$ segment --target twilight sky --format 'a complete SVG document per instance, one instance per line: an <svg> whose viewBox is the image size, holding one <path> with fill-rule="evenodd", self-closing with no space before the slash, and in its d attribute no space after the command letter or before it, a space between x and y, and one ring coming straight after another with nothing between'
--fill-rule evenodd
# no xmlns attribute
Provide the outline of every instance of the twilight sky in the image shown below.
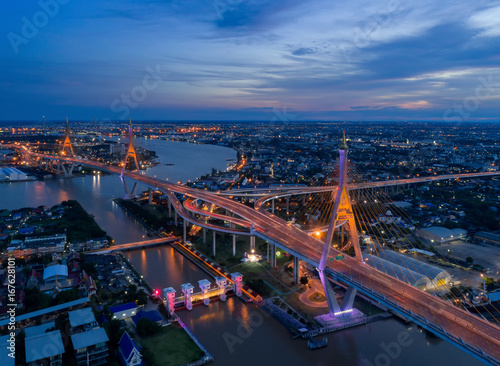
<svg viewBox="0 0 500 366"><path fill-rule="evenodd" d="M0 80L2 91L0 120L39 120L44 114L49 120L107 118L114 120L142 119L173 120L199 119L210 120L432 120L457 121L500 120L500 3L489 0L426 0L342 1L320 0L119 0L40 0L6 1L1 17Z"/></svg>

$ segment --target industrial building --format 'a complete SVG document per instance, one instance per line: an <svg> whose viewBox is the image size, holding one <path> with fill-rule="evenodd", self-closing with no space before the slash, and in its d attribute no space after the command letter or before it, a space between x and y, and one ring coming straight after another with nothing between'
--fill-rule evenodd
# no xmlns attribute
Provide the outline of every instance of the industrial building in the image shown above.
<svg viewBox="0 0 500 366"><path fill-rule="evenodd" d="M1 168L0 171L0 180L10 181L14 181L25 180L29 179L27 174L23 172L16 168Z"/></svg>
<svg viewBox="0 0 500 366"><path fill-rule="evenodd" d="M456 229L448 229L443 227L435 226L431 226L433 227L424 228L416 231L416 235L421 238L428 240L432 243L441 244L454 240L460 239L465 240L467 236L467 231L458 228Z"/></svg>
<svg viewBox="0 0 500 366"><path fill-rule="evenodd" d="M365 262L381 271L421 289L430 290L435 290L443 286L452 284L452 277L447 271L433 265L421 261L406 255L389 250L382 250L376 254L365 254Z"/></svg>

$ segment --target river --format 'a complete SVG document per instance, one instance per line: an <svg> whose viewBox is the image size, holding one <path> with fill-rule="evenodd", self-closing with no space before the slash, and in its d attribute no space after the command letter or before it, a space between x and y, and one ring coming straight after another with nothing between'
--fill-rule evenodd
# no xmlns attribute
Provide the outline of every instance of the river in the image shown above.
<svg viewBox="0 0 500 366"><path fill-rule="evenodd" d="M65 200L72 199L78 200L87 211L95 216L97 223L115 240L115 244L121 244L141 240L146 234L146 230L111 200L125 196L124 189L118 176L112 175L97 175L66 179L58 179L42 181L0 183L0 208L7 209L13 209L25 207L36 207L42 205L53 206ZM200 176L211 172L211 169L224 170L231 159L236 159L236 152L229 148L213 145L198 145L174 141L135 139L134 144L157 152L159 165L147 169L145 174L175 182L193 180ZM139 185L138 192L145 190L145 186ZM131 183L127 184L132 187Z"/></svg>
<svg viewBox="0 0 500 366"><path fill-rule="evenodd" d="M304 340L292 340L287 331L275 320L251 305L244 303L237 298L230 298L225 303L217 302L180 313L181 318L214 356L216 365L312 365L316 366L373 365L377 366L434 364L439 365L482 365L469 355L448 343L427 335L412 324L407 325L394 318L328 335L328 347L320 350L309 351ZM0 185L0 208L11 209L44 205L52 206L68 199L77 199L88 212L94 214L99 225L119 243L133 242L141 239L147 234L142 226L112 202L113 198L125 196L118 176L105 175L43 181L6 183ZM210 172L212 168L225 169L229 159L235 159L237 154L233 150L217 146L191 144L159 140L136 140L137 145L157 151L161 164L148 170L146 174L176 181L181 180L186 181ZM206 274L169 246L165 246L124 253L134 265L156 289L172 286L180 293L180 284L189 282L196 286L200 279L207 278Z"/></svg>

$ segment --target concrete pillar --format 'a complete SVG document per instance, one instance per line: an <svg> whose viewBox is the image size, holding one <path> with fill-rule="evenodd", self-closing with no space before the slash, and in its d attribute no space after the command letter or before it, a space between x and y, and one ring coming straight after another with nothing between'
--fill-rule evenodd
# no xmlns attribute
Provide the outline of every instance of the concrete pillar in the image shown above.
<svg viewBox="0 0 500 366"><path fill-rule="evenodd" d="M238 272L234 272L236 273L231 273L231 277L234 282L234 292L237 296L241 296L242 294L242 278L243 276Z"/></svg>
<svg viewBox="0 0 500 366"><path fill-rule="evenodd" d="M271 244L271 252L270 265L273 269L274 268L277 266L276 255L276 246L273 244Z"/></svg>
<svg viewBox="0 0 500 366"><path fill-rule="evenodd" d="M275 211L275 200L273 199L271 200L272 206L272 212L274 215Z"/></svg>
<svg viewBox="0 0 500 366"><path fill-rule="evenodd" d="M153 193L151 188L149 188L148 191L148 204L151 205L152 205L152 199Z"/></svg>
<svg viewBox="0 0 500 366"><path fill-rule="evenodd" d="M183 219L183 241L186 242L187 240L187 220Z"/></svg>
<svg viewBox="0 0 500 366"><path fill-rule="evenodd" d="M357 291L354 287L349 287L345 293L343 301L341 305L341 309L342 311L346 311L351 310L353 306L353 302L355 298Z"/></svg>
<svg viewBox="0 0 500 366"><path fill-rule="evenodd" d="M204 305L208 306L210 302L209 293L211 283L207 279L203 279L198 281L199 282L199 286L203 295L203 301Z"/></svg>
<svg viewBox="0 0 500 366"><path fill-rule="evenodd" d="M293 280L295 284L297 284L299 283L300 275L300 261L298 257L294 257L293 267Z"/></svg>
<svg viewBox="0 0 500 366"><path fill-rule="evenodd" d="M172 287L167 287L169 288L164 288L162 291L164 296L166 300L166 308L167 308L170 315L174 315L175 297L176 290Z"/></svg>
<svg viewBox="0 0 500 366"><path fill-rule="evenodd" d="M174 223L177 227L178 222L178 218L177 211L174 211Z"/></svg>
<svg viewBox="0 0 500 366"><path fill-rule="evenodd" d="M255 236L251 235L253 236L250 236L250 251L255 250Z"/></svg>
<svg viewBox="0 0 500 366"><path fill-rule="evenodd" d="M194 286L189 283L188 283L180 285L183 293L184 293L184 303L187 310L192 310L192 297Z"/></svg>
<svg viewBox="0 0 500 366"><path fill-rule="evenodd" d="M227 280L225 277L219 276L220 277L215 277L216 282L219 289L219 297L221 300L222 301L226 301L226 290Z"/></svg>
<svg viewBox="0 0 500 366"><path fill-rule="evenodd" d="M213 231L213 257L215 257L216 253L216 231Z"/></svg>
<svg viewBox="0 0 500 366"><path fill-rule="evenodd" d="M286 197L286 211L288 215L289 210L289 206L290 196Z"/></svg>
<svg viewBox="0 0 500 366"><path fill-rule="evenodd" d="M202 229L203 235L203 243L206 244L206 233L207 229L205 228Z"/></svg>
<svg viewBox="0 0 500 366"><path fill-rule="evenodd" d="M268 263L270 260L270 245L268 241L267 244L267 258L266 256Z"/></svg>
<svg viewBox="0 0 500 366"><path fill-rule="evenodd" d="M168 197L167 195L168 205L169 217L172 217L172 204L169 198Z"/></svg>
<svg viewBox="0 0 500 366"><path fill-rule="evenodd" d="M340 244L339 248L340 250L343 246L344 240L344 225L342 225L341 228L341 233Z"/></svg>
<svg viewBox="0 0 500 366"><path fill-rule="evenodd" d="M233 251L233 256L235 256L236 252L236 236L234 233L232 236L233 243L232 248L233 248L232 253Z"/></svg>
<svg viewBox="0 0 500 366"><path fill-rule="evenodd" d="M302 195L302 205L305 206L306 200L306 196L304 195Z"/></svg>

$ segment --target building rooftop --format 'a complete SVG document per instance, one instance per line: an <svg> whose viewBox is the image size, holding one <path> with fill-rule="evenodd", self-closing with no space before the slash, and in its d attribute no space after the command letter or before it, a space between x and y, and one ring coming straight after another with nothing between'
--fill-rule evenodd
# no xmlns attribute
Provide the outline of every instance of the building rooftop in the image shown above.
<svg viewBox="0 0 500 366"><path fill-rule="evenodd" d="M151 310L153 311L142 311L138 312L135 316L132 316L132 319L137 326L138 321L143 318L147 319L153 322L157 322L162 320L162 319L161 315L155 310Z"/></svg>
<svg viewBox="0 0 500 366"><path fill-rule="evenodd" d="M44 281L49 278L54 277L57 273L57 276L60 276L62 280L64 276L65 277L68 277L68 269L66 265L53 265L55 266L46 267L44 270L43 279Z"/></svg>
<svg viewBox="0 0 500 366"><path fill-rule="evenodd" d="M38 336L36 335L44 334L48 328L49 329L55 327L55 322L50 322L37 326L26 327L24 330L25 332L26 338L31 337Z"/></svg>
<svg viewBox="0 0 500 366"><path fill-rule="evenodd" d="M57 311L74 306L76 306L90 302L89 297L85 297L80 299L65 303L44 309L29 313L21 315L16 317L17 322L23 321L27 319L34 318L46 314ZM9 319L5 319L0 322L0 327L4 326L9 324Z"/></svg>
<svg viewBox="0 0 500 366"><path fill-rule="evenodd" d="M60 330L56 330L51 332L50 332L31 337L25 339L26 351L26 361L27 363L43 359L61 354L65 352Z"/></svg>
<svg viewBox="0 0 500 366"><path fill-rule="evenodd" d="M96 320L92 310L92 308L88 307L89 308L85 308L72 311L68 312L69 320L71 327L75 327L90 323L96 322Z"/></svg>
<svg viewBox="0 0 500 366"><path fill-rule="evenodd" d="M75 350L86 347L109 341L109 338L104 328L91 329L92 330L76 334L71 336L71 339Z"/></svg>
<svg viewBox="0 0 500 366"><path fill-rule="evenodd" d="M135 303L131 302L131 303L122 304L117 306L112 307L109 309L111 313L115 313L124 311L137 308L137 306Z"/></svg>
<svg viewBox="0 0 500 366"><path fill-rule="evenodd" d="M0 336L0 344L2 345L0 348L0 360L2 360L2 366L14 366L15 364L15 358L9 357L8 355L10 352L8 348L8 343L9 335L5 335L7 336Z"/></svg>

